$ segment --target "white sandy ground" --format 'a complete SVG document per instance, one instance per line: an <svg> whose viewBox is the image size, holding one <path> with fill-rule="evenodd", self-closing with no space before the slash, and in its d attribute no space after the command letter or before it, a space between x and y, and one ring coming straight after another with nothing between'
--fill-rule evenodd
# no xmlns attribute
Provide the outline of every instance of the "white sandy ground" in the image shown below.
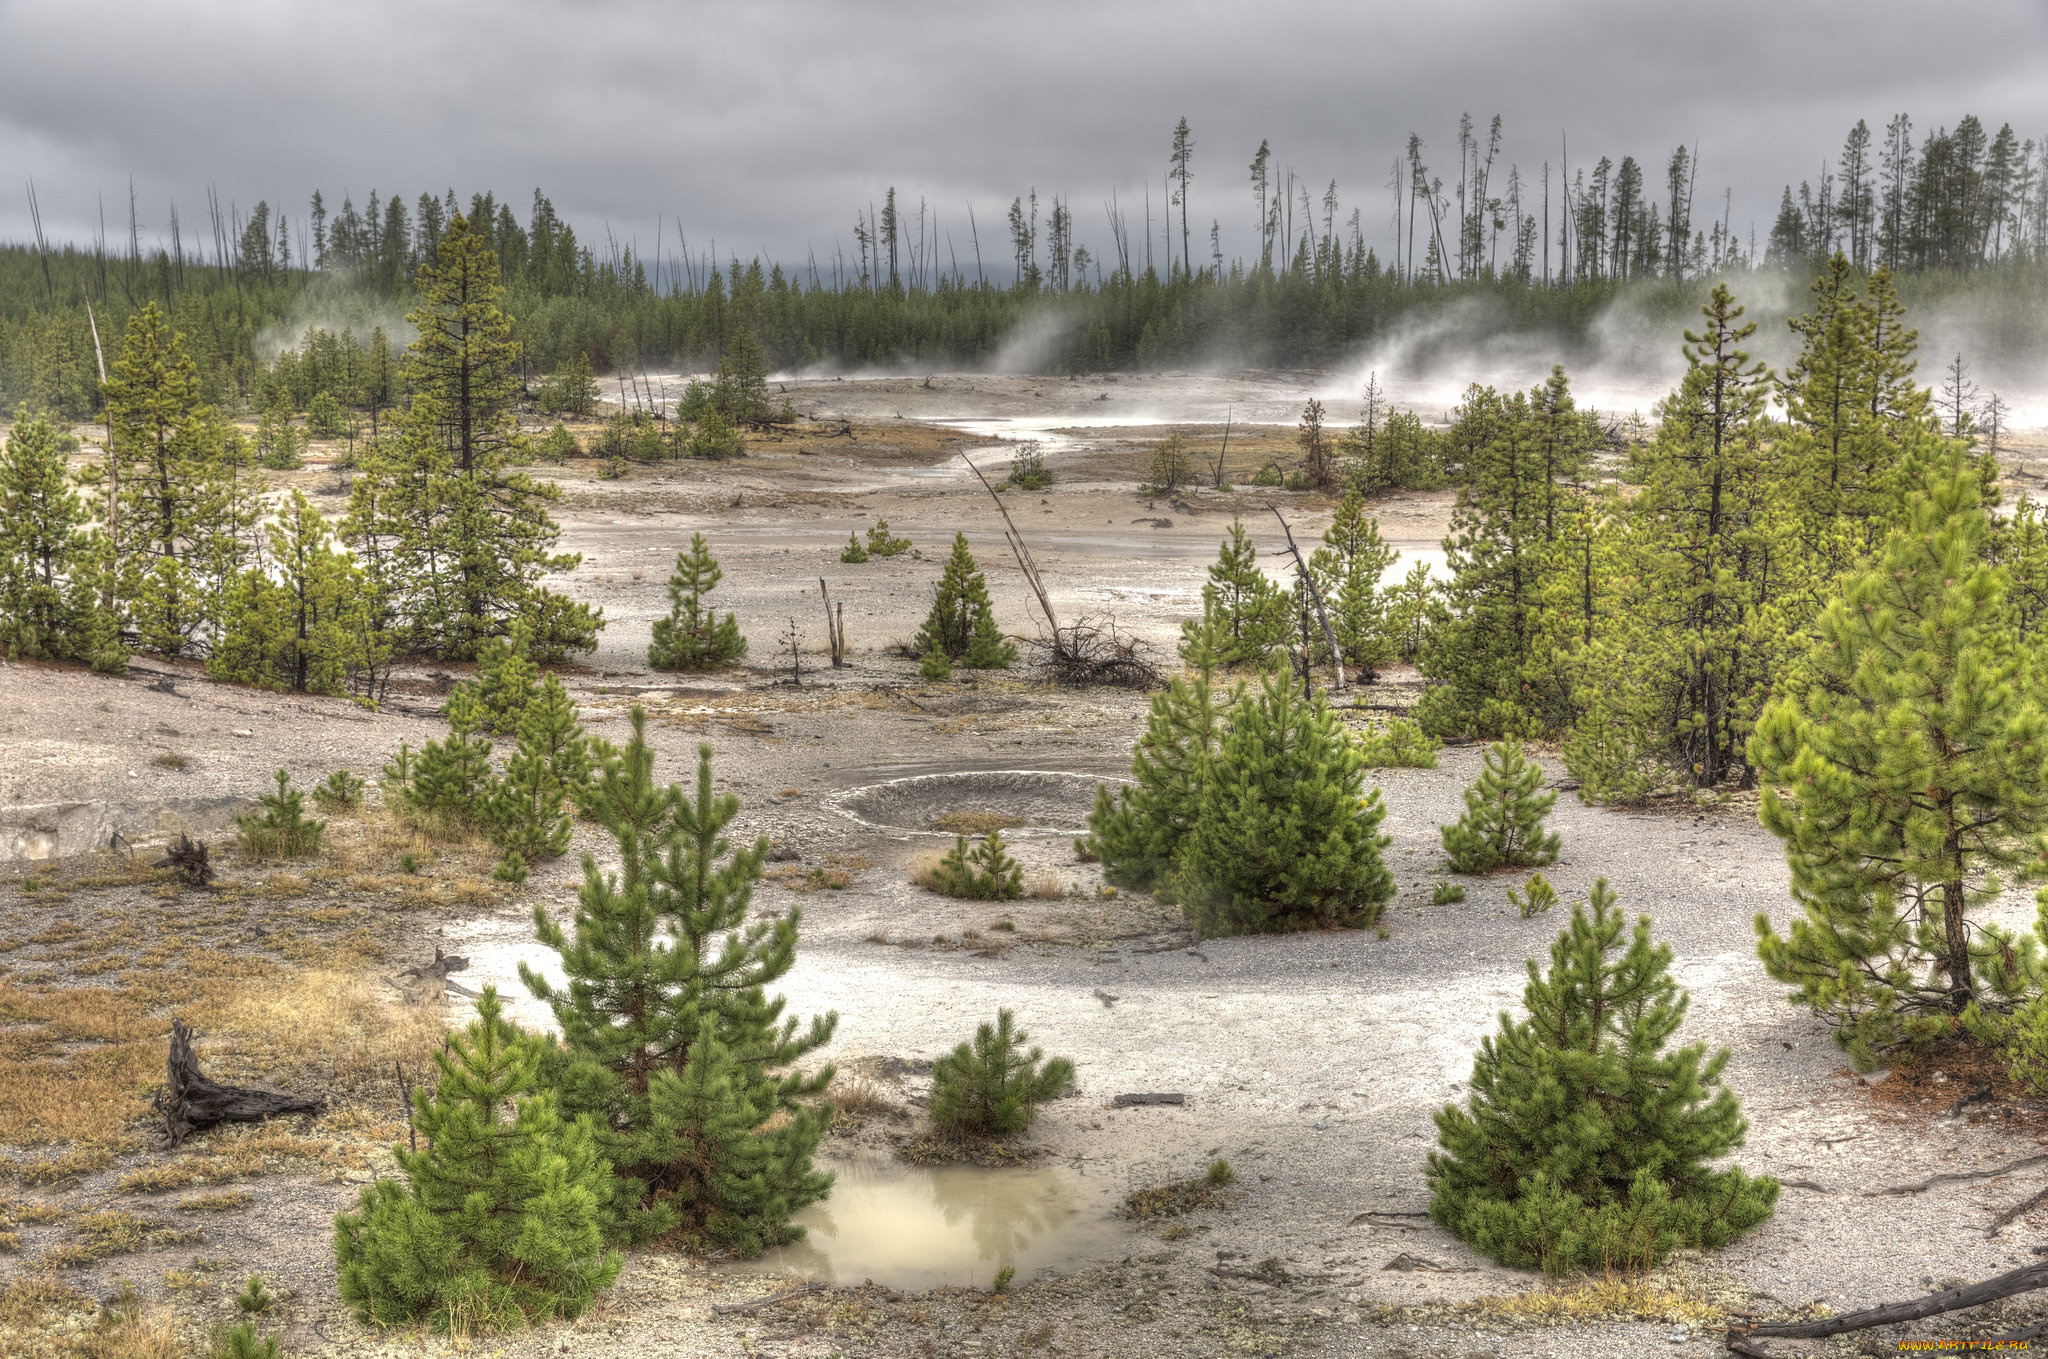
<svg viewBox="0 0 2048 1359"><path fill-rule="evenodd" d="M981 768L1123 773L1145 709L1137 695L917 685L907 664L876 652L913 631L938 560L840 567L846 531L880 514L930 548L955 524L973 534L1006 622L1022 630L1024 588L1002 565L988 497L953 478L869 474L818 455L573 488L564 542L592 555L571 587L604 605L612 627L575 689L595 732L618 739L629 688L650 704L663 775L685 778L698 739L715 742L722 781L747 801L740 829L774 835L814 864L827 852L862 852L878 865L843 893L760 892L763 909L805 909L800 962L782 986L795 1013L839 1012L831 1057L933 1059L1006 1004L1045 1048L1077 1062L1080 1094L1050 1106L1030 1135L1089 1205L1229 1158L1242 1195L1178 1242L1126 1226L1100 1259L1027 1281L1003 1304L949 1292L919 1299L842 1298L809 1330L775 1310L732 1319L708 1308L768 1288L664 1255L636 1256L615 1293L577 1324L495 1339L467 1353L688 1355L1219 1354L1707 1354L1719 1341L1646 1322L1512 1329L1377 1319L1372 1307L1512 1294L1537 1281L1487 1264L1419 1215L1360 1221L1361 1213L1420 1214L1434 1109L1463 1096L1477 1042L1520 997L1526 958L1543 953L1562 919L1519 920L1504 897L1515 877L1471 882L1462 905L1428 904L1443 867L1436 827L1454 818L1479 751L1447 750L1439 770L1382 772L1399 898L1373 932L1224 940L1148 953L1150 932L1097 948L1023 943L1001 956L876 944L991 924L999 912L931 898L906 883L905 863L930 840L860 824L821 804L827 795L905 774ZM1993 1122L1895 1117L1875 1107L1818 1021L1787 1004L1754 958L1754 913L1789 913L1780 849L1747 813L1633 813L1582 807L1567 793L1553 814L1565 855L1550 874L1567 906L1605 875L1629 909L1651 912L1693 1002L1684 1038L1734 1050L1726 1075L1752 1124L1742 1166L1821 1187L1785 1189L1775 1218L1708 1262L1763 1311L1821 1300L1837 1310L1917 1294L1926 1280L1979 1279L2031 1260L2048 1217L2037 1213L1987 1241L1991 1214L2048 1183L2048 1170L1879 1198L1863 1191L2018 1160L2038 1144ZM307 784L341 763L368 772L396 745L438 733L418 697L373 715L339 701L265 695L182 679L167 693L148 675L116 680L27 665L0 666L0 807L75 800L119 824L146 825L158 806L253 795L281 763ZM1100 599L1164 648L1191 605L1229 507L1198 497L1163 530L1127 484L1089 480L1086 448L1074 450L1075 476L1042 497L1057 513L1028 528L1061 610ZM694 527L712 534L759 664L771 664L773 619L812 605L821 572L846 602L858 665L807 695L767 687L767 673L713 680L648 675L637 659L673 551ZM443 1341L368 1335L334 1301L327 1221L354 1189L273 1177L257 1215L210 1225L205 1254L263 1268L295 1293L285 1316L294 1354L439 1353ZM476 959L464 982L512 991L534 901L567 911L576 871L564 860L478 918L421 920L420 953L436 942ZM1443 498L1407 497L1385 507L1388 537L1420 549L1442 535ZM1092 892L1099 878L1054 836L1021 839L1019 856ZM1019 904L1018 932L1099 907L1086 900ZM1112 1094L1185 1091L1186 1107L1108 1110ZM1236 1275L1275 1256L1294 1280L1274 1288ZM768 727L748 733L702 710L752 706ZM1469 1272L1387 1272L1401 1251ZM114 1262L147 1285L171 1257ZM1289 512L1305 542L1327 518L1300 504ZM165 748L193 758L183 773L149 764ZM924 1082L912 1073L896 1088L915 1100ZM577 850L604 848L582 827Z"/></svg>

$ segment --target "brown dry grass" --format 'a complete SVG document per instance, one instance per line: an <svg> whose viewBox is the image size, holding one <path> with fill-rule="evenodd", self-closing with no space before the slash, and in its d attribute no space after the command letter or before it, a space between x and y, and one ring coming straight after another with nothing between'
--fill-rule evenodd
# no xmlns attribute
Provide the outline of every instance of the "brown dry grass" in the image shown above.
<svg viewBox="0 0 2048 1359"><path fill-rule="evenodd" d="M984 837L994 832L1011 829L1026 824L1023 818L1010 814L991 811L958 810L941 813L932 820L931 829L976 838Z"/></svg>
<svg viewBox="0 0 2048 1359"><path fill-rule="evenodd" d="M148 1094L160 1078L168 1020L163 1009L171 1006L199 1030L202 1062L219 1078L307 1079L331 1093L347 1094L387 1080L393 1059L424 1068L446 1027L437 1011L381 1001L362 977L324 971L289 973L252 983L251 959L211 957L204 949L165 958L180 964L180 973L132 974L122 986L34 990L0 981L0 1101L0 1140L19 1146L56 1142L110 1143L145 1112ZM21 1172L67 1178L105 1167L110 1155L76 1148L67 1156Z"/></svg>
<svg viewBox="0 0 2048 1359"><path fill-rule="evenodd" d="M1063 899L1067 894L1067 885L1060 875L1050 870L1041 870L1031 875L1026 884L1026 895L1034 899L1045 900L1054 900Z"/></svg>
<svg viewBox="0 0 2048 1359"><path fill-rule="evenodd" d="M903 1113L902 1106L891 1097L887 1086L868 1072L855 1066L838 1070L826 1096L833 1106L836 1124L851 1126L873 1116L893 1117Z"/></svg>
<svg viewBox="0 0 2048 1359"><path fill-rule="evenodd" d="M0 1324L10 1328L30 1328L41 1327L64 1315L88 1315L98 1309L92 1300L49 1273L23 1273L15 1276L0 1293Z"/></svg>
<svg viewBox="0 0 2048 1359"><path fill-rule="evenodd" d="M820 890L847 890L873 865L864 855L828 853L822 865L807 867L795 864L781 865L764 873L763 879L796 894L807 894Z"/></svg>
<svg viewBox="0 0 2048 1359"><path fill-rule="evenodd" d="M70 1350L81 1359L188 1359L197 1352L193 1347L197 1338L190 1333L189 1325L163 1304L153 1303L103 1312L91 1329L80 1334Z"/></svg>
<svg viewBox="0 0 2048 1359"><path fill-rule="evenodd" d="M254 1196L245 1191L229 1190L196 1195L178 1202L175 1206L177 1211L190 1214L203 1213L207 1214L241 1212L253 1206Z"/></svg>
<svg viewBox="0 0 2048 1359"><path fill-rule="evenodd" d="M185 1244L205 1239L195 1230L175 1228L160 1221L140 1217L123 1209L81 1215L73 1221L73 1239L48 1252L42 1259L44 1263L69 1268L91 1264L118 1255L131 1254L166 1245Z"/></svg>
<svg viewBox="0 0 2048 1359"><path fill-rule="evenodd" d="M928 891L936 892L940 891L937 869L944 856L937 852L926 852L913 858L909 871L910 881L915 885Z"/></svg>

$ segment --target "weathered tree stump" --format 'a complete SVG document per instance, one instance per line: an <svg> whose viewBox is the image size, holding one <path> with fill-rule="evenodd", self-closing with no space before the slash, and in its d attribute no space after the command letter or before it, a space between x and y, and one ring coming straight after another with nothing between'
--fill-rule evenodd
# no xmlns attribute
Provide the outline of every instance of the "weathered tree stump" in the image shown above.
<svg viewBox="0 0 2048 1359"><path fill-rule="evenodd" d="M181 880L188 886L202 887L210 884L214 877L209 861L209 851L204 841L194 841L181 832L176 841L167 847L165 856L151 864L155 868L171 868L177 871Z"/></svg>
<svg viewBox="0 0 2048 1359"><path fill-rule="evenodd" d="M325 1099L296 1097L276 1092L222 1085L201 1074L190 1042L191 1032L182 1020L174 1020L168 1059L166 1083L153 1100L152 1107L164 1117L171 1149L178 1147L187 1136L225 1122L258 1122L281 1116L323 1113Z"/></svg>

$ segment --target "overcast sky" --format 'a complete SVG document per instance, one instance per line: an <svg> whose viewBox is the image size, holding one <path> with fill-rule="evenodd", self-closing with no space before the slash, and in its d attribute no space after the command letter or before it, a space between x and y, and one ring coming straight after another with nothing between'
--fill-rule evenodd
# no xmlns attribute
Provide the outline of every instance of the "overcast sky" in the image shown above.
<svg viewBox="0 0 2048 1359"><path fill-rule="evenodd" d="M165 233L173 197L186 224L204 221L207 184L243 209L265 197L299 221L313 189L340 197L494 189L524 217L538 185L589 242L605 226L651 250L658 216L702 247L790 260L852 246L853 214L893 184L906 207L930 198L965 265L971 199L987 257L1009 199L1033 187L1073 203L1079 242L1106 251L1105 201L1113 190L1141 218L1148 183L1156 217L1172 125L1186 115L1196 140L1192 212L1198 240L1220 218L1228 254L1244 250L1255 220L1245 170L1262 137L1319 195L1331 177L1383 252L1390 228L1389 168L1411 130L1424 137L1431 166L1453 179L1458 115L1505 118L1505 151L1532 179L1568 133L1574 166L1633 153L1656 179L1675 144L1699 144L1698 218L1733 187L1737 230L1766 232L1782 184L1815 175L1859 116L1879 135L1893 113L1910 112L1918 134L1970 112L2038 139L2048 135L2048 4L2041 0L1727 0L1709 7L1617 0L1247 3L690 4L279 0L0 0L0 239L29 236L24 180L34 179L51 236L89 237L104 194L111 235L125 234L126 190L134 178L147 243Z"/></svg>

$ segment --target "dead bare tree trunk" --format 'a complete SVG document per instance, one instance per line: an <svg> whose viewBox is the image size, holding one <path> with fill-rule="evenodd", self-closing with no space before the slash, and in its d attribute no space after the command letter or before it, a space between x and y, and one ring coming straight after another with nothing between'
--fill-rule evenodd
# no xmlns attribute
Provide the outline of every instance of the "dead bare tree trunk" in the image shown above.
<svg viewBox="0 0 2048 1359"><path fill-rule="evenodd" d="M1059 635L1059 626L1036 566L1016 527L1000 497L968 455L963 451L961 457L989 492L1006 524L1006 537L1028 585L1032 588L1044 613L1055 641Z"/></svg>
<svg viewBox="0 0 2048 1359"><path fill-rule="evenodd" d="M1268 506L1282 525L1289 550L1295 562L1299 579L1303 584L1314 609L1326 642L1331 651L1335 673L1335 688L1340 692L1345 686L1345 675L1341 653L1326 614L1322 598L1312 576L1291 535L1291 530L1277 508L1268 501Z"/></svg>
<svg viewBox="0 0 2048 1359"><path fill-rule="evenodd" d="M819 583L825 610L825 617L831 662L834 669L844 668L843 644L843 607L840 616L840 626L835 626L833 606L825 580L821 577Z"/></svg>

